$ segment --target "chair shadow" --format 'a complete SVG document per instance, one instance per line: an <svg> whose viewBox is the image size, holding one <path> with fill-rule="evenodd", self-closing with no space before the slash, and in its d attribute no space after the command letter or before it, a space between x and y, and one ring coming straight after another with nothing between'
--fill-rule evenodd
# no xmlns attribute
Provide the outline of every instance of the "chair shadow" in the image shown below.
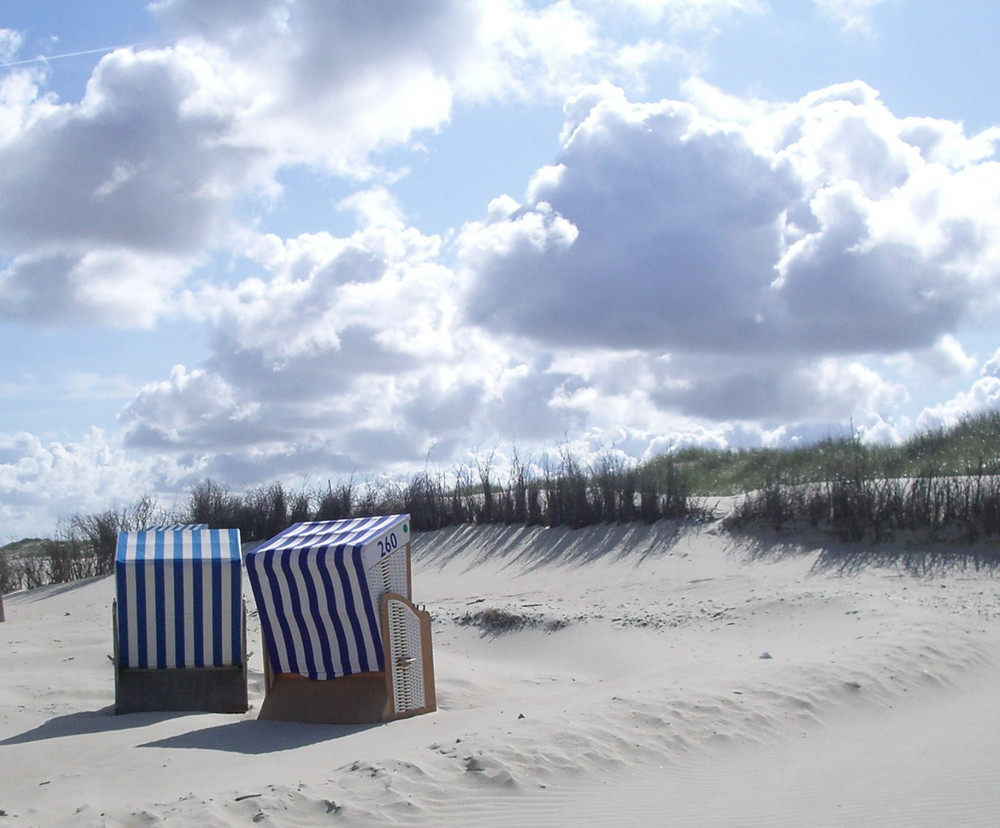
<svg viewBox="0 0 1000 828"><path fill-rule="evenodd" d="M380 724L343 725L296 723L241 719L142 743L137 747L214 750L246 754L264 754L289 750L358 733ZM0 746L9 746L73 736L83 736L148 727L175 718L200 715L193 711L115 714L113 705L96 711L83 711L55 717L30 730L0 740Z"/></svg>
<svg viewBox="0 0 1000 828"><path fill-rule="evenodd" d="M349 736L380 725L376 724L348 725L317 724L256 720L242 720L237 722L222 724L141 744L137 747L214 750L251 755L259 755L295 749L322 742Z"/></svg>
<svg viewBox="0 0 1000 828"><path fill-rule="evenodd" d="M99 710L78 712L55 717L28 731L0 740L0 746L12 745L70 736L83 736L99 733L143 727L190 713L180 712L135 713L124 715L115 715L114 706L110 705Z"/></svg>

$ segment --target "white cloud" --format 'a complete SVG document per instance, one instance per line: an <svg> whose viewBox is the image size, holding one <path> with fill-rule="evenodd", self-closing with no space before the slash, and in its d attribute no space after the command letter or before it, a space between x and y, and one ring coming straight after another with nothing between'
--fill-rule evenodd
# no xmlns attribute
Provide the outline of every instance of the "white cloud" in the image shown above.
<svg viewBox="0 0 1000 828"><path fill-rule="evenodd" d="M995 318L1000 277L1000 167L995 159L998 128L970 136L957 122L896 117L864 83L842 83L785 103L735 97L694 79L681 86L686 100L637 102L615 83L640 85L647 70L712 37L726 17L767 11L755 0L439 0L410 4L365 0L161 0L152 7L176 42L162 49L120 49L102 58L80 102L62 102L48 90L45 66L0 77L0 318L46 324L153 326L165 314L186 314L206 324L207 356L139 389L72 369L63 393L133 397L121 412L121 435L54 444L26 434L0 441L0 489L11 521L28 520L17 503L42 502L46 515L72 501L74 510L211 476L239 485L292 476L408 471L426 462L465 464L471 450L514 444L522 455L551 456L556 441L585 461L611 449L633 459L683 445L788 445L830 433L830 423L853 421L868 439L899 439L910 383L957 376L971 367L958 331ZM562 151L530 179L521 202L500 193L453 238L427 235L412 227L391 189L410 159L386 151L411 148L429 132L446 129L456 107L498 100L535 102L566 97ZM356 232L270 233L266 208L281 209L279 180L332 177L328 204L355 215ZM966 393L924 415L935 422L998 400L991 367ZM864 30L874 2L822 4L845 27ZM17 36L3 33L0 54L16 52Z"/></svg>
<svg viewBox="0 0 1000 828"><path fill-rule="evenodd" d="M955 376L972 372L976 366L976 359L966 353L960 341L952 334L946 334L928 348L909 351L886 360L889 364L899 367L909 375L912 376L918 373L937 379L947 379Z"/></svg>
<svg viewBox="0 0 1000 828"><path fill-rule="evenodd" d="M1000 349L982 367L980 377L974 381L969 390L960 392L951 399L939 404L925 408L917 417L916 424L919 429L924 430L939 427L950 427L960 421L964 416L977 414L990 409L1000 408Z"/></svg>
<svg viewBox="0 0 1000 828"><path fill-rule="evenodd" d="M147 255L121 249L99 249L88 252L29 255L17 258L5 269L0 271L0 318L15 319L52 324L94 322L113 327L149 327L172 310L174 289L185 279L192 265L191 261L167 256Z"/></svg>
<svg viewBox="0 0 1000 828"><path fill-rule="evenodd" d="M215 462L237 463L237 455L253 455L283 467L281 458L296 457L301 468L349 471L375 460L388 464L418 461L428 450L497 416L488 403L514 393L524 378L500 344L474 330L462 330L455 325L455 274L436 262L440 242L400 223L383 194L374 190L353 202L362 217L377 218L346 239L317 233L283 241L272 236L262 238L250 250L262 271L230 289L207 287L199 298L212 313L213 355L200 369L177 368L168 382L150 384L122 413L127 445L197 453L222 449L225 456ZM254 446L251 452L239 452L240 445Z"/></svg>
<svg viewBox="0 0 1000 828"><path fill-rule="evenodd" d="M10 72L0 82L0 254L7 267L0 285L0 315L55 324L77 320L144 326L169 307L188 277L210 252L233 243L240 207L255 196L277 193L276 172L288 165L309 165L364 179L379 174L374 155L448 123L454 102L563 94L599 65L612 69L619 58L619 45L601 37L597 20L565 1L534 6L517 0L450 0L398 5L317 0L261 0L207 4L190 0L164 0L151 7L178 40L161 49L118 49L100 60L79 103L61 102L46 90L43 69ZM3 29L7 51L16 47L17 34ZM92 260L110 264L97 270L88 266ZM640 71L632 53L629 72ZM146 282L133 302L137 280Z"/></svg>
<svg viewBox="0 0 1000 828"><path fill-rule="evenodd" d="M538 173L525 203L505 220L471 223L461 233L461 269L469 285L468 318L488 328L525 335L554 344L619 348L646 347L718 353L803 351L856 354L927 348L962 322L996 309L1000 229L995 188L981 185L1000 174L1000 165L982 156L978 137L968 140L964 164L955 150L944 165L905 140L909 125L891 114L866 85L850 84L812 93L796 103L762 112L753 129L705 115L693 105L671 101L641 105L606 87L578 96L567 105L567 129L559 163ZM962 145L948 126L954 147Z"/></svg>
<svg viewBox="0 0 1000 828"><path fill-rule="evenodd" d="M735 14L760 14L767 10L767 4L761 0L596 0L607 6L617 9L619 14L637 13L654 22L666 20L675 32L701 31L715 27L722 21Z"/></svg>
<svg viewBox="0 0 1000 828"><path fill-rule="evenodd" d="M79 512L98 511L133 502L141 493L152 493L152 463L127 458L121 448L114 446L100 429L93 429L78 442L43 442L36 436L28 433L0 434L0 523L5 542L28 535L50 534L59 520Z"/></svg>
<svg viewBox="0 0 1000 828"><path fill-rule="evenodd" d="M795 104L735 108L736 119L723 121L688 103L633 104L609 85L586 90L568 102L564 153L532 179L524 205L502 195L488 205L486 219L466 225L457 239L458 268L447 267L442 240L411 228L387 190L374 186L340 203L358 217L353 235L259 236L246 250L260 270L232 287L206 286L193 295L212 327L212 355L201 367L177 369L169 381L148 386L122 413L126 445L172 452L193 467L234 476L347 473L369 467L407 469L429 457L456 464L487 435L541 453L557 434L587 434L594 445L625 439L635 457L673 440L787 444L829 434L829 423L854 422L870 438L898 439L901 422L894 417L911 395L884 365L909 359L947 376L969 363L953 327L989 302L994 233L982 216L960 213L965 174L990 175L994 163L945 126L952 148L944 164L899 137L908 127L887 112L872 89L856 84L820 91ZM978 234L957 235L961 222L974 222ZM872 165L859 145L877 153Z"/></svg>
<svg viewBox="0 0 1000 828"><path fill-rule="evenodd" d="M608 60L607 47L599 41L595 22L565 1L534 7L517 0L442 0L404 5L352 1L331 3L320 0L275 0L242 5L235 11L188 0L165 0L153 8L189 49L208 56L253 99L243 113L242 130L247 140L267 146L282 163L317 163L339 172L369 175L369 154L375 149L408 141L417 131L439 129L448 120L455 99L475 101L512 95L525 96L563 92L598 60Z"/></svg>
<svg viewBox="0 0 1000 828"><path fill-rule="evenodd" d="M6 28L0 29L0 64L11 63L17 56L23 40L21 33L15 30Z"/></svg>
<svg viewBox="0 0 1000 828"><path fill-rule="evenodd" d="M878 6L888 1L886 0L814 0L817 7L824 13L842 25L846 31L856 31L866 35L874 35L874 28L869 13Z"/></svg>

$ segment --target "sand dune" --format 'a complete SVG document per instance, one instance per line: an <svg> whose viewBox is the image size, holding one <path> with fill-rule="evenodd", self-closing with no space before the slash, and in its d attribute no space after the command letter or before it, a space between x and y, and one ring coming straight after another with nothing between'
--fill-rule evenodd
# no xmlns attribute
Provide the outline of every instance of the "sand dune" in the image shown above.
<svg viewBox="0 0 1000 828"><path fill-rule="evenodd" d="M876 825L885 826L994 825L1000 798L992 773L999 763L1000 592L990 571L955 571L922 577L875 566L844 574L816 567L823 548L786 541L781 546L727 535L716 522L687 527L663 521L653 526L603 527L578 531L497 527L460 527L417 537L414 550L414 594L432 611L439 712L381 726L325 726L256 721L262 690L259 632L251 612L251 711L246 714L112 714L111 578L7 595L0 633L0 811L15 825L374 825Z"/></svg>

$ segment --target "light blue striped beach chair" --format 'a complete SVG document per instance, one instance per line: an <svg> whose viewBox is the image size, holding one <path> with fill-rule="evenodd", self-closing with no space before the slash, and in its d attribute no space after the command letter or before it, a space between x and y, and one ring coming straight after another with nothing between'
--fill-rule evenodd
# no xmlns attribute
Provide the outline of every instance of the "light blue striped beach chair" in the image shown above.
<svg viewBox="0 0 1000 828"><path fill-rule="evenodd" d="M244 712L248 709L245 630L240 535L237 529L221 530L190 526L160 527L119 534L115 566L116 597L114 611L116 686L116 712L173 711Z"/></svg>
<svg viewBox="0 0 1000 828"><path fill-rule="evenodd" d="M296 524L247 554L247 575L256 600L264 645L266 694L259 718L299 721L353 723L385 721L432 711L436 708L428 613L412 604L411 589L409 515L392 515L339 521Z"/></svg>

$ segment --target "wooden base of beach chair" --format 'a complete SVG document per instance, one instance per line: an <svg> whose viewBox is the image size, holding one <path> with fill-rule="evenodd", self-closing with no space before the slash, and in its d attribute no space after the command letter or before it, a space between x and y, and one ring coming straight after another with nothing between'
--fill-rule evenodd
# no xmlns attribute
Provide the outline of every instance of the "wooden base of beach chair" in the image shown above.
<svg viewBox="0 0 1000 828"><path fill-rule="evenodd" d="M248 710L247 675L244 664L220 667L151 669L139 668L116 668L115 707L116 714L140 712L188 711L192 712L243 713Z"/></svg>
<svg viewBox="0 0 1000 828"><path fill-rule="evenodd" d="M368 672L330 680L313 680L297 674L277 674L257 714L259 719L297 722L339 724L365 724L385 721L388 701L385 672Z"/></svg>

